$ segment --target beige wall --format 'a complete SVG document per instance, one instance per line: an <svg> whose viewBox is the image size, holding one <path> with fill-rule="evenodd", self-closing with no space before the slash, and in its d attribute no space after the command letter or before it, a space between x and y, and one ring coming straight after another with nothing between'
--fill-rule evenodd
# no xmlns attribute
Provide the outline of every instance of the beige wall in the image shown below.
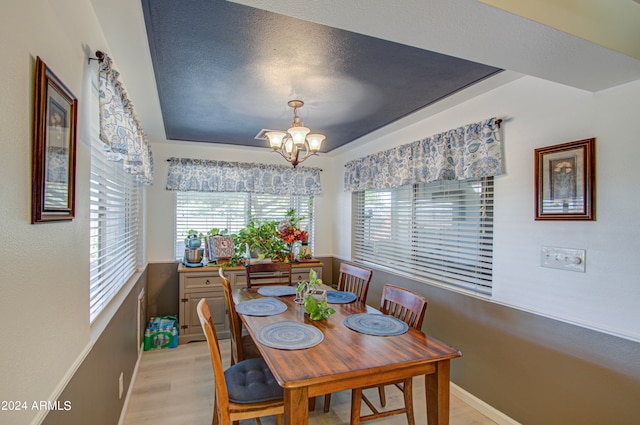
<svg viewBox="0 0 640 425"><path fill-rule="evenodd" d="M636 226L640 203L636 195L640 169L636 165L640 152L635 126L640 105L640 81L594 94L527 77L402 128L390 135L370 138L345 150L308 161L310 166L321 166L324 196L318 199L317 254L350 258L350 195L342 191L343 164L348 160L494 115L507 119L504 126L507 175L496 179L495 297L483 302L494 310L504 306L561 320L548 322L553 325L573 323L640 342L640 312L636 305L640 295L635 265L640 255L640 226ZM4 58L0 71L0 179L3 183L0 192L0 258L1 273L0 306L6 321L0 353L0 400L46 401L59 395L88 355L102 357L91 350L98 336L88 323L89 178L88 109L91 79L95 77L97 63L87 64L87 58L96 49L110 50L88 0L25 0L4 8L0 18L0 50ZM36 56L40 56L79 99L76 218L71 222L30 225L30 215L33 71ZM596 136L597 140L597 222L586 223L533 222L533 148ZM173 195L163 190L167 156L188 156L229 160L279 162L278 156L261 150L214 148L151 139L156 161L156 181L148 196L148 256L155 262L173 261ZM587 248L587 273L581 274L539 268L539 252L542 245ZM30 410L21 412L0 412L0 423L23 424L38 423L44 413ZM581 364L598 367L588 346L570 353ZM472 318L480 322L502 318L477 309ZM536 344L537 334L511 335L527 344ZM486 395L488 402L500 403L495 394L478 388L478 396ZM475 303L475 298L456 294L456 299ZM524 386L528 381L514 380L503 385ZM514 406L504 406L508 413L520 414ZM616 351L625 344L611 344ZM466 351L483 349L474 345Z"/></svg>
<svg viewBox="0 0 640 425"><path fill-rule="evenodd" d="M148 191L148 206L150 213L148 219L148 225L150 230L148 238L148 257L150 262L165 262L174 260L175 222L175 192L165 190L168 167L167 159L171 157L195 158L202 159L259 163L287 164L281 157L268 149L251 148L247 147L236 148L228 146L193 142L180 142L164 140L153 145L155 169L154 184ZM325 213L331 210L333 199L332 192L334 177L333 167L329 157L323 155L307 159L301 166L318 167L322 169L321 180L323 195L315 197L316 212L315 223L316 228L315 239L315 255L325 256L332 253L333 233L326 230L332 228L332 215Z"/></svg>
<svg viewBox="0 0 640 425"><path fill-rule="evenodd" d="M352 150L346 150L334 159L333 166L336 174L348 160L438 133L448 129L494 116L504 118L503 128L506 174L495 179L493 296L487 302L509 306L640 342L640 310L636 307L640 296L636 267L640 254L640 226L636 225L640 201L636 195L640 171L636 161L640 156L640 146L637 141L637 113L640 109L640 81L597 93L591 93L531 77L523 77L386 136ZM534 148L596 137L596 200L597 220L591 222L534 221ZM333 221L337 227L334 231L335 253L338 258L349 259L351 254L351 238L338 235L351 235L351 221L344 218L351 216L351 194L341 191L342 181L335 179ZM580 273L540 267L541 246L550 246L586 249L586 273Z"/></svg>
<svg viewBox="0 0 640 425"><path fill-rule="evenodd" d="M98 64L86 64L89 53L107 46L89 2L85 0L26 0L18 2L5 2L0 13L0 51L3 57L0 72L0 178L2 185L0 192L0 309L5 319L3 335L4 342L0 348L0 400L46 401L60 390L91 347L88 298L89 204L89 163L87 102L90 96L90 81ZM70 222L31 225L31 169L34 67L38 55L76 96L79 104L77 152L76 217ZM28 424L44 413L29 409L21 412L0 411L0 423Z"/></svg>

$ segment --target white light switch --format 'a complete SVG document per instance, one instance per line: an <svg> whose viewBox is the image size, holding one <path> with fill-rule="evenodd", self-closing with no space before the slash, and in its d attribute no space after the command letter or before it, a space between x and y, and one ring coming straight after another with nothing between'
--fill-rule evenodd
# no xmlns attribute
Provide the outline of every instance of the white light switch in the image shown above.
<svg viewBox="0 0 640 425"><path fill-rule="evenodd" d="M541 266L571 271L581 272L585 272L585 262L586 250L582 249L577 249L553 247L542 247L541 254Z"/></svg>

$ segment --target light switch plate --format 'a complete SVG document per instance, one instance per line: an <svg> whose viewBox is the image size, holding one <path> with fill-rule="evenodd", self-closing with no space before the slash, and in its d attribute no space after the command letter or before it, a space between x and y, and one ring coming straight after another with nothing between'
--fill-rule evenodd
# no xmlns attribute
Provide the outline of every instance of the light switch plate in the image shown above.
<svg viewBox="0 0 640 425"><path fill-rule="evenodd" d="M586 250L582 249L577 249L553 247L542 247L541 254L541 266L546 267L579 272L585 272L585 266Z"/></svg>

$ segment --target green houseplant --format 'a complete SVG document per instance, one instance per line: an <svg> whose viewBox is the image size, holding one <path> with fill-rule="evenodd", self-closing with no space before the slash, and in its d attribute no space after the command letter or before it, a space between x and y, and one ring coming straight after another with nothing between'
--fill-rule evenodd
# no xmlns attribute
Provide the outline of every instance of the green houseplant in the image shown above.
<svg viewBox="0 0 640 425"><path fill-rule="evenodd" d="M303 295L303 302L306 312L308 313L311 320L319 320L328 318L331 314L336 313L334 309L328 306L326 299L326 291L317 289L322 284L322 280L317 278L317 272L311 268L309 276L309 282L299 282L296 292Z"/></svg>

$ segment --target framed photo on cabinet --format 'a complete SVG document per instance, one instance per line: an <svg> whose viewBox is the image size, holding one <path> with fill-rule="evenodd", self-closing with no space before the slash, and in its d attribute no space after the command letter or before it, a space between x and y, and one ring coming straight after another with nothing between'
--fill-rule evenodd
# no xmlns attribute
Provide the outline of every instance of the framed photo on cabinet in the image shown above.
<svg viewBox="0 0 640 425"><path fill-rule="evenodd" d="M56 76L38 56L36 60L35 80L34 123L32 169L32 223L73 220L75 211L75 171L77 115L77 99L71 92Z"/></svg>
<svg viewBox="0 0 640 425"><path fill-rule="evenodd" d="M542 148L535 149L535 191L536 203L535 220L595 220L595 139L591 138Z"/></svg>

